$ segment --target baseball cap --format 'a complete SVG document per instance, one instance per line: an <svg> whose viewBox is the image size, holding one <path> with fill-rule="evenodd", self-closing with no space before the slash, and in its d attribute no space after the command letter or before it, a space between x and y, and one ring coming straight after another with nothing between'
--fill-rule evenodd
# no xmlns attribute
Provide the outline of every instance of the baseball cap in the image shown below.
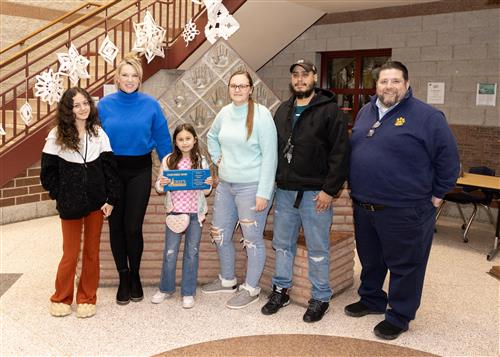
<svg viewBox="0 0 500 357"><path fill-rule="evenodd" d="M317 73L317 70L315 65L311 62L307 60L303 59L299 59L290 66L290 73L292 73L295 66L301 66L305 70L308 72L312 71L313 73Z"/></svg>

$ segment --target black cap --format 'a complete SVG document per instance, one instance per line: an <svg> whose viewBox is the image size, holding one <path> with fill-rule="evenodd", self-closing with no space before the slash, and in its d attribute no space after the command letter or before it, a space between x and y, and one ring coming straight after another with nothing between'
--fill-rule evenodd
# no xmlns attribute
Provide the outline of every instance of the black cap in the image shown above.
<svg viewBox="0 0 500 357"><path fill-rule="evenodd" d="M309 73L311 71L316 74L317 72L316 66L311 62L307 60L303 59L300 59L293 63L290 68L290 73L292 73L295 66L300 66Z"/></svg>

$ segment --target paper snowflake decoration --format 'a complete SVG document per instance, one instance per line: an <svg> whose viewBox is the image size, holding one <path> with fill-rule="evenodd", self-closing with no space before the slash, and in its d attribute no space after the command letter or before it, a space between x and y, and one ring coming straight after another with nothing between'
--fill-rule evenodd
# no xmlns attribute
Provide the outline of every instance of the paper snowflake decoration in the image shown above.
<svg viewBox="0 0 500 357"><path fill-rule="evenodd" d="M72 42L68 52L68 53L57 53L59 63L60 63L59 69L59 73L63 75L67 75L70 79L72 86L76 84L80 78L90 78L90 77L87 71L87 67L90 62L86 57L80 55L78 51Z"/></svg>
<svg viewBox="0 0 500 357"><path fill-rule="evenodd" d="M42 101L47 102L51 105L59 101L61 97L64 90L62 78L60 78L59 72L55 73L50 69L36 76L35 92L35 96L40 97Z"/></svg>
<svg viewBox="0 0 500 357"><path fill-rule="evenodd" d="M19 111L21 118L27 127L28 126L29 126L33 116L32 109L31 105L27 102L26 103L22 105Z"/></svg>
<svg viewBox="0 0 500 357"><path fill-rule="evenodd" d="M111 65L113 65L115 59L119 51L118 47L113 43L109 37L107 34L103 42L100 47L98 53L103 57L105 61Z"/></svg>
<svg viewBox="0 0 500 357"><path fill-rule="evenodd" d="M204 2L207 9L208 22L205 28L205 34L208 41L212 44L216 42L217 38L221 37L226 40L240 28L239 24L229 12L225 6L221 3L214 4L214 0L209 0ZM208 7L210 4L210 8Z"/></svg>
<svg viewBox="0 0 500 357"><path fill-rule="evenodd" d="M5 136L6 134L6 133L1 124L0 125L0 135Z"/></svg>
<svg viewBox="0 0 500 357"><path fill-rule="evenodd" d="M184 26L184 30L182 34L183 38L186 43L186 48L189 44L189 42L193 41L193 39L201 32L196 28L196 24L192 22L191 18L190 21Z"/></svg>
<svg viewBox="0 0 500 357"><path fill-rule="evenodd" d="M166 34L166 30L160 26L157 26L150 12L146 11L143 23L133 23L136 37L132 51L135 51L145 55L148 63L152 61L155 56L159 56L164 58L163 42Z"/></svg>

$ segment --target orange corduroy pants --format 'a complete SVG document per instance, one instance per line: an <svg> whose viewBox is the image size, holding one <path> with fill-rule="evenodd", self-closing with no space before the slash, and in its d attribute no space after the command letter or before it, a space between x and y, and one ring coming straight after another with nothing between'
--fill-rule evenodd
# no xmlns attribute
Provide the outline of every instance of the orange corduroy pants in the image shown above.
<svg viewBox="0 0 500 357"><path fill-rule="evenodd" d="M96 294L99 278L99 248L101 231L103 223L103 214L101 210L96 210L86 216L79 219L61 219L62 232L63 238L63 255L59 264L55 284L55 292L50 299L53 302L58 302L71 305L73 301L74 289L74 281L81 244L82 232L83 226L83 238L82 269L77 290L76 300L77 304L96 304Z"/></svg>

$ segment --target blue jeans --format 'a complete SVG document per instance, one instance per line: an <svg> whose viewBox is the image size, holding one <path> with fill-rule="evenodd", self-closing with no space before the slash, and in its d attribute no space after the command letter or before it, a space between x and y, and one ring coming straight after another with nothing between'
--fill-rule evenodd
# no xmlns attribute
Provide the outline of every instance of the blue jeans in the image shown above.
<svg viewBox="0 0 500 357"><path fill-rule="evenodd" d="M184 234L185 238L182 269L181 292L181 296L194 296L196 292L199 257L199 249L201 237L201 227L196 213L190 213L190 222L188 227ZM165 244L163 255L163 263L160 284L160 291L166 293L173 293L176 288L176 272L177 258L181 239L183 234L174 233L166 225Z"/></svg>
<svg viewBox="0 0 500 357"><path fill-rule="evenodd" d="M235 248L232 240L235 227L239 220L248 258L246 276L246 284L253 288L257 288L264 268L266 254L263 236L267 216L272 202L271 197L265 210L259 212L255 211L257 187L259 183L229 183L222 180L216 188L211 234L217 248L220 262L221 277L226 280L233 280L235 276Z"/></svg>
<svg viewBox="0 0 500 357"><path fill-rule="evenodd" d="M280 288L291 288L294 260L296 254L298 234L301 225L303 226L308 255L308 276L312 286L311 294L313 299L325 302L329 301L333 293L329 285L329 267L330 227L332 223L332 208L320 213L316 213L316 203L315 198L320 191L305 191L298 209L294 207L297 191L277 189L275 201L273 239L273 245L276 257L275 275L273 276L272 283Z"/></svg>

